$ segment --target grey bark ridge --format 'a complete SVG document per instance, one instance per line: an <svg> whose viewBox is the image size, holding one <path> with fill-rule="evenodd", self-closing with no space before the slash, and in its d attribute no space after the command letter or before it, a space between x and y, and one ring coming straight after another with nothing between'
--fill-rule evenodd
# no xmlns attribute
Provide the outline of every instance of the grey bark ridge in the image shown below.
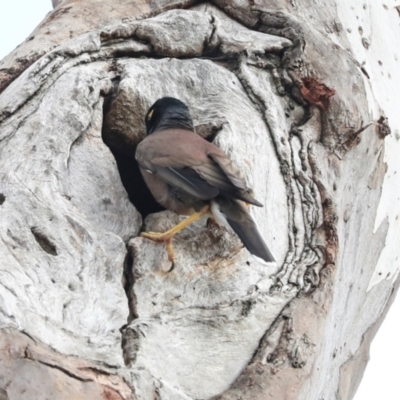
<svg viewBox="0 0 400 400"><path fill-rule="evenodd" d="M390 290L363 292L384 243L386 226L366 235L364 243L356 243L359 220L349 217L347 221L338 220L346 209L363 210L362 202L346 203L360 191L374 210L378 205L382 180L380 151L366 153L366 148L382 149L381 139L375 134L361 144L358 139L370 119L360 70L352 58L340 50L333 57L337 71L333 77L330 64L315 55L332 42L316 27L324 15L316 15L316 23L307 25L293 10L258 10L242 2L216 2L220 8L205 3L190 10L173 10L149 19L130 21L82 35L46 54L5 89L0 96L0 135L2 204L0 290L0 322L4 332L16 336L22 331L35 338L40 349L50 345L56 354L58 368L64 368L64 357L74 356L117 378L97 379L103 389L115 380L115 398L203 399L330 398L340 389L342 398L353 392L358 380L349 385L342 368L360 346L361 335L348 336L358 312L348 304L350 297L338 284L349 271L340 263L346 256L365 269L351 300L370 310L370 320L357 319L357 332L366 332L370 321L375 321L390 295ZM142 219L128 199L111 152L102 142L101 131L133 148L144 135L143 116L150 105L163 94L179 97L189 105L199 131L204 137L215 136L215 141L239 165L265 208L252 211L262 233L277 257L279 268L267 268L245 251L231 231L206 229L202 220L176 237L177 266L170 272L163 246L137 237ZM145 229L162 230L180 218L165 212L148 216ZM336 334L339 312L331 324L326 322L332 307L349 310L340 332ZM342 170L356 170L361 154L368 159L369 169L349 178ZM365 254L373 241L372 257L358 261L350 254L358 245ZM345 90L349 73L360 89L348 100ZM338 346L330 363L333 344L324 342L324 329L329 329ZM305 87L305 76L325 84L315 98L315 86ZM103 115L103 98L113 96L108 113ZM372 232L373 218L364 219L365 229ZM362 185L374 176L372 190ZM337 238L346 238L342 246L339 250ZM337 92L330 100L329 88ZM338 197L346 190L350 197ZM357 362L347 370L357 369ZM93 386L91 394L101 389Z"/></svg>
<svg viewBox="0 0 400 400"><path fill-rule="evenodd" d="M2 60L0 60L0 92L4 89L24 71L41 57L62 44L85 33L111 25L119 24L123 21L130 21L148 18L174 8L187 8L197 1L195 0L143 0L139 2L128 2L124 0L105 1L91 0L64 0L53 3L54 11L47 14L44 20L20 46Z"/></svg>

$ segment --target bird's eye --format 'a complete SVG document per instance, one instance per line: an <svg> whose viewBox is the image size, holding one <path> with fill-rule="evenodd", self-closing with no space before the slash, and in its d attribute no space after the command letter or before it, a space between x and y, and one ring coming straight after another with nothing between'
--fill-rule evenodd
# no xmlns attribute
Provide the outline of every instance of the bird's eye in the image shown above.
<svg viewBox="0 0 400 400"><path fill-rule="evenodd" d="M150 121L153 115L154 111L154 109L150 110L147 116L147 121Z"/></svg>

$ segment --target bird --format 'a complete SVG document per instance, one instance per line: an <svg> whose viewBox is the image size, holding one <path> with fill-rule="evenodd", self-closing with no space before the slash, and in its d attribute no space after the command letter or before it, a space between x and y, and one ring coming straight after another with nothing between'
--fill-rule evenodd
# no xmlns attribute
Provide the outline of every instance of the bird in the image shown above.
<svg viewBox="0 0 400 400"><path fill-rule="evenodd" d="M145 117L146 136L137 146L135 156L145 183L157 202L169 210L181 215L188 215L185 220L166 232L142 232L140 236L154 241L166 243L168 257L174 267L175 255L171 241L175 235L200 217L207 215L219 225L230 226L240 239L249 252L268 263L276 261L265 243L248 209L249 204L260 207L264 206L254 198L252 189L247 186L245 179L239 168L220 148L206 140L196 133L189 109L185 103L175 97L164 97L157 100L149 109Z"/></svg>

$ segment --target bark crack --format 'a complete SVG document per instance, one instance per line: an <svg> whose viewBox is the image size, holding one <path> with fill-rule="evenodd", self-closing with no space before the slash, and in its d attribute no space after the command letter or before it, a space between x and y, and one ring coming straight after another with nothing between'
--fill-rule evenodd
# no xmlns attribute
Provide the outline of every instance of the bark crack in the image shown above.
<svg viewBox="0 0 400 400"><path fill-rule="evenodd" d="M72 378L83 382L87 382L92 381L92 379L86 378L85 378L74 373L60 365L52 363L35 358L30 349L29 345L28 345L25 350L24 354L26 359L30 360L31 361L37 362L48 367L59 370L68 376Z"/></svg>

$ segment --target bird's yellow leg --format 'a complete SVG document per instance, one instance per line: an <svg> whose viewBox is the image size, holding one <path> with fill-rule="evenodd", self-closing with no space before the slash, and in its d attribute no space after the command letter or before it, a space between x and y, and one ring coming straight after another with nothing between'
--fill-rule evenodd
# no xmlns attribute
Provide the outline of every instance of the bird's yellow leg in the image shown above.
<svg viewBox="0 0 400 400"><path fill-rule="evenodd" d="M167 242L171 240L176 234L186 227L209 212L209 207L208 205L204 207L198 212L195 212L186 219L169 230L165 232L161 233L155 232L145 232L141 233L141 236L149 239L155 241L163 242Z"/></svg>
<svg viewBox="0 0 400 400"><path fill-rule="evenodd" d="M162 233L154 232L145 232L141 233L141 236L154 241L162 242L166 242L167 248L168 258L170 262L174 265L175 260L175 256L172 244L172 238L183 229L201 217L209 212L209 207L208 205L204 207L198 212L196 212L180 223L171 229L167 231Z"/></svg>

